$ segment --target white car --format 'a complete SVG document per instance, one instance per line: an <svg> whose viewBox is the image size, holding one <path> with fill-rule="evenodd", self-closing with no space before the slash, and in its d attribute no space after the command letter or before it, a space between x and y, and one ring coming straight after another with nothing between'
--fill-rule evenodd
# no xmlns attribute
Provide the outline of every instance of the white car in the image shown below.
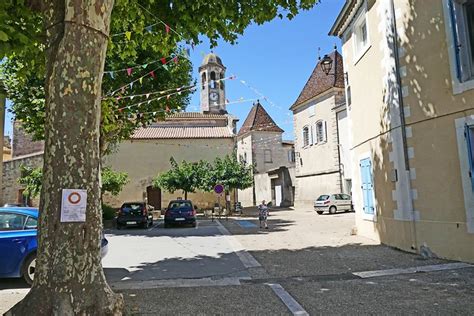
<svg viewBox="0 0 474 316"><path fill-rule="evenodd" d="M332 194L320 195L314 202L314 208L316 212L320 215L326 212L330 212L328 213L333 214L339 211L343 211L348 212L353 210L352 201L351 196L346 194Z"/></svg>

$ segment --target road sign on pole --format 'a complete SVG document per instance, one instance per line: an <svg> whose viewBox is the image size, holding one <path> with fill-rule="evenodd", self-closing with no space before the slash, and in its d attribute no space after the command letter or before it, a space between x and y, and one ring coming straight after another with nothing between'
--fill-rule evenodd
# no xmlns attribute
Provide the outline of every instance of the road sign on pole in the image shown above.
<svg viewBox="0 0 474 316"><path fill-rule="evenodd" d="M214 192L218 194L222 194L224 190L224 186L222 184L218 184L214 186Z"/></svg>

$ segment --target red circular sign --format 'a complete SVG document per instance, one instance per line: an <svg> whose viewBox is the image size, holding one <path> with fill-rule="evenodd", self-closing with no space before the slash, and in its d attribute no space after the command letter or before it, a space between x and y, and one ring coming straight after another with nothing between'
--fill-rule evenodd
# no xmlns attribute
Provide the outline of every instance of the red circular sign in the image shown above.
<svg viewBox="0 0 474 316"><path fill-rule="evenodd" d="M68 197L68 201L72 204L77 204L81 201L81 197L79 193L76 192L72 192Z"/></svg>

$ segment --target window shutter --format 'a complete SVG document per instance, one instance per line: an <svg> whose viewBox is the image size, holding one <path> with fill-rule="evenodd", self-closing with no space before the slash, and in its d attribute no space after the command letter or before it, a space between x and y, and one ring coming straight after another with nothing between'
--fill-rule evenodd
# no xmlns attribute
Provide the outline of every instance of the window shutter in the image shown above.
<svg viewBox="0 0 474 316"><path fill-rule="evenodd" d="M457 77L460 82L464 82L470 78L469 63L470 65L469 57L468 40L466 36L467 34L467 29L465 23L464 14L464 10L463 5L454 0L449 0L448 4L449 8L452 26L453 38L453 42L455 54L456 62L456 71Z"/></svg>
<svg viewBox="0 0 474 316"><path fill-rule="evenodd" d="M309 144L311 145L315 144L315 142L314 131L313 126L308 127L310 128L310 135Z"/></svg>
<svg viewBox="0 0 474 316"><path fill-rule="evenodd" d="M303 128L301 134L301 148L304 148L305 146L305 128Z"/></svg>
<svg viewBox="0 0 474 316"><path fill-rule="evenodd" d="M470 126L466 125L465 126L465 130L464 135L466 140L468 156L469 170L469 175L471 183L472 189L474 192L474 177L473 173L474 169L473 152L473 137Z"/></svg>
<svg viewBox="0 0 474 316"><path fill-rule="evenodd" d="M327 122L325 121L321 122L323 123L322 129L323 137L323 141L326 142L327 140Z"/></svg>
<svg viewBox="0 0 474 316"><path fill-rule="evenodd" d="M317 122L314 126L315 132L315 136L314 143L315 145L319 143L319 135L318 124Z"/></svg>

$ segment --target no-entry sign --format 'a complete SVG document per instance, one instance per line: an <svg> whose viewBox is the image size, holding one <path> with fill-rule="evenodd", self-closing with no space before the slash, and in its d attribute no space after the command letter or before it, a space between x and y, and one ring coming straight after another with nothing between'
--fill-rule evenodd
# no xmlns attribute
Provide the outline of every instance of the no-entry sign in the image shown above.
<svg viewBox="0 0 474 316"><path fill-rule="evenodd" d="M86 222L87 197L87 190L79 189L63 189L62 192L61 217L61 222Z"/></svg>

